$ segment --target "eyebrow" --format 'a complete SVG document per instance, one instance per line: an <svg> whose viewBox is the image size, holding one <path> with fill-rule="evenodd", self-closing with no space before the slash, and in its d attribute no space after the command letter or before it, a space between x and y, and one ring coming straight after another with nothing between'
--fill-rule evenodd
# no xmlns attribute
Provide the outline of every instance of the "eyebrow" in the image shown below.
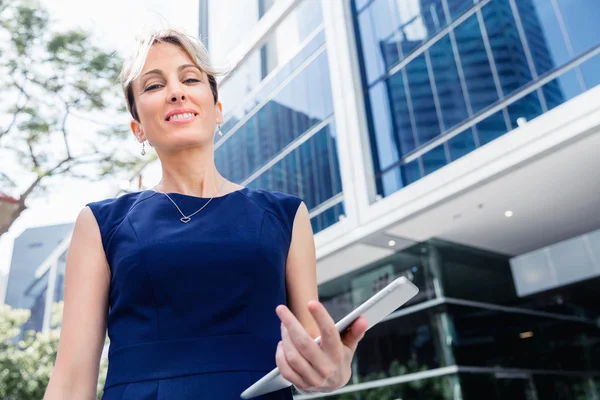
<svg viewBox="0 0 600 400"><path fill-rule="evenodd" d="M195 68L201 72L203 71L197 66L193 64L185 64L178 67L178 72L180 72L188 68ZM144 77L151 74L155 74L162 75L163 71L159 69L154 69L152 70L147 72L142 75L142 77Z"/></svg>

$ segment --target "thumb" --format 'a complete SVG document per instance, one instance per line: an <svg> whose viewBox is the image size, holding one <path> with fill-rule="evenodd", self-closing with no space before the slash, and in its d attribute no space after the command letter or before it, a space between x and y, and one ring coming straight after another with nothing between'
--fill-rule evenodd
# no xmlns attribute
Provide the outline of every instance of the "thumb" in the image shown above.
<svg viewBox="0 0 600 400"><path fill-rule="evenodd" d="M354 321L350 327L346 330L342 336L342 340L343 344L347 347L353 352L355 351L358 344L362 338L363 338L368 327L368 322L365 317L360 317Z"/></svg>

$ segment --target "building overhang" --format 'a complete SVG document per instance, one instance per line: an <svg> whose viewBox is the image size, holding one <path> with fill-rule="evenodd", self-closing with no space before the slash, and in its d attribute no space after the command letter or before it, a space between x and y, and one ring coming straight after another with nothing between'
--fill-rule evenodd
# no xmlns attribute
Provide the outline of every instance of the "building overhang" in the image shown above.
<svg viewBox="0 0 600 400"><path fill-rule="evenodd" d="M323 282L377 260L409 244L426 240L433 237L514 256L600 228L600 87L596 87L535 119L405 188L373 204L365 210L359 210L359 218L356 222L343 221L346 225L343 232L332 230L316 237L319 283Z"/></svg>

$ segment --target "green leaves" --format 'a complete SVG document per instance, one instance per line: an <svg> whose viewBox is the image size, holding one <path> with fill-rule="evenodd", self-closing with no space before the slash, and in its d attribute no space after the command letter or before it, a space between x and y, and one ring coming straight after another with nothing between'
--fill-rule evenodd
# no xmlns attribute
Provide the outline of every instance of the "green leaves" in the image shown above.
<svg viewBox="0 0 600 400"><path fill-rule="evenodd" d="M42 398L48 384L57 354L60 332L59 324L62 319L62 310L63 306L62 302L53 305L52 328L48 333L38 333L30 331L22 334L21 340L15 340L21 333L20 327L29 319L31 313L27 310L12 309L5 305L0 307L0 399L9 400L38 400ZM97 392L100 399L108 365L106 358L102 358L100 365L100 373Z"/></svg>
<svg viewBox="0 0 600 400"><path fill-rule="evenodd" d="M138 153L127 151L123 141L131 139L125 116L126 110L118 79L122 61L114 50L100 48L90 33L79 29L59 29L50 22L51 18L39 0L0 0L0 158L14 160L21 167L20 171L0 169L0 182L4 190L15 197L27 200L27 196L39 194L44 187L49 190L60 185L62 176L90 180L105 178L130 179L141 163Z"/></svg>

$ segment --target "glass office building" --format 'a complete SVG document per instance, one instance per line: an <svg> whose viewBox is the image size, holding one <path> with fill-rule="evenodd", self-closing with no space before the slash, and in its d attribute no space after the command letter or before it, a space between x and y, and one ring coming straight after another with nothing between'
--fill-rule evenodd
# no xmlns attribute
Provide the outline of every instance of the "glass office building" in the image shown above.
<svg viewBox="0 0 600 400"><path fill-rule="evenodd" d="M229 2L201 1L205 24L200 28L210 53L220 58L233 53L234 71L221 82L221 97L225 111L224 136L215 141L217 166L226 177L247 186L290 193L303 198L309 208L316 239L320 298L337 320L392 279L404 275L421 288L418 296L368 333L357 352L350 384L330 396L297 395L297 399L585 399L600 398L600 331L596 322L600 314L595 288L600 278L600 259L589 258L590 272L543 285L537 281L550 274L523 254L599 227L593 224L520 246L482 245L477 240L456 242L413 224L410 229L387 229L399 219L394 216L422 186L445 179L441 173L470 156L509 147L498 139L515 134L528 135L525 127L576 99L600 83L600 31L595 26L600 16L600 3L590 0L289 0L247 2L244 16L234 11L227 18L243 28L236 33L222 27ZM507 228L490 224L476 237ZM549 269L565 264L568 271L574 267L555 258ZM587 240L594 251L600 251L600 242ZM457 212L452 219L460 220L466 212ZM411 210L403 219L420 214ZM470 161L465 169L477 169Z"/></svg>
<svg viewBox="0 0 600 400"><path fill-rule="evenodd" d="M378 193L386 196L425 176L517 127L520 120L529 121L600 83L599 30L594 26L600 13L600 6L597 1L551 0L398 0L353 1L353 11L362 68L363 89L369 122L369 131Z"/></svg>

